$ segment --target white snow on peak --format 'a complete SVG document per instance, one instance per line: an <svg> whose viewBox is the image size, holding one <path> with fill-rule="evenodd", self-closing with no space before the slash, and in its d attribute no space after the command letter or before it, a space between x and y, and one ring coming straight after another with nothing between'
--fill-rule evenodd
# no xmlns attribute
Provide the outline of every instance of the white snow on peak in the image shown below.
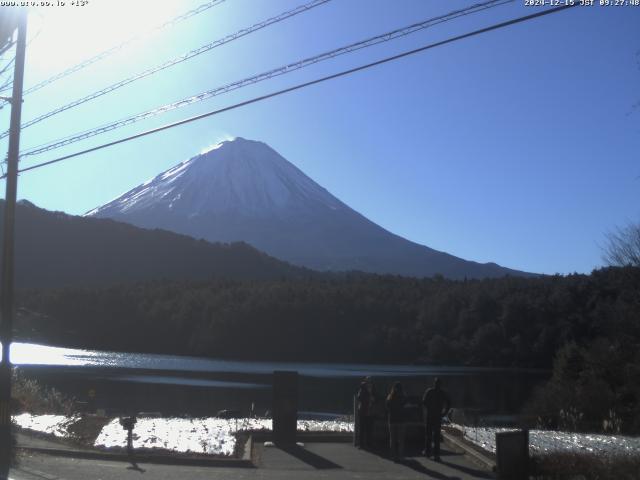
<svg viewBox="0 0 640 480"><path fill-rule="evenodd" d="M201 150L200 153L202 155L208 153L213 150L220 148L225 141L232 141L236 139L237 137L230 136L226 136L224 140L210 145Z"/></svg>
<svg viewBox="0 0 640 480"><path fill-rule="evenodd" d="M90 211L86 215L110 216L127 213L140 212L149 209L165 208L188 216L211 213L220 213L232 211L252 216L266 216L293 208L316 208L320 206L334 210L347 207L266 144L237 137L217 144L201 154L184 161L103 206Z"/></svg>

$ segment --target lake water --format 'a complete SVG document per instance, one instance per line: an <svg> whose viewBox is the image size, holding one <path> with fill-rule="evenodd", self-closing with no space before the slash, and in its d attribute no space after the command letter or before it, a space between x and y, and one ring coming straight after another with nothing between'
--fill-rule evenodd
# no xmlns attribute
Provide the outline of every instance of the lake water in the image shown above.
<svg viewBox="0 0 640 480"><path fill-rule="evenodd" d="M365 376L372 376L380 395L385 394L394 381L401 381L409 395L419 396L436 376L441 377L456 406L503 412L515 412L526 399L534 385L548 377L548 372L539 370L411 365L396 365L238 361L196 357L98 351L64 348L26 343L13 343L11 350L11 360L20 370L81 400L88 400L89 391L93 389L98 407L120 411L132 409L177 414L207 414L225 408L249 411L252 404L258 413L270 407L272 372L278 370L293 370L300 374L300 409L311 412L349 413L352 409L352 398L360 379Z"/></svg>

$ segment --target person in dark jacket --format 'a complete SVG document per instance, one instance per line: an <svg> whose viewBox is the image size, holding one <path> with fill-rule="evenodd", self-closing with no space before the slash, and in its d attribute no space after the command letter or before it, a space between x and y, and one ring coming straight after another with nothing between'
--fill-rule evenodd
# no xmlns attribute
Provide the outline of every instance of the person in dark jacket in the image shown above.
<svg viewBox="0 0 640 480"><path fill-rule="evenodd" d="M404 457L404 441L405 434L404 430L405 412L405 406L406 400L404 395L402 386L400 382L396 382L393 386L386 400L386 407L388 418L391 454L395 462Z"/></svg>
<svg viewBox="0 0 640 480"><path fill-rule="evenodd" d="M356 395L357 399L357 410L359 430L358 434L357 443L358 448L369 448L371 445L371 422L369 422L371 406L371 396L369 387L366 380L361 382Z"/></svg>
<svg viewBox="0 0 640 480"><path fill-rule="evenodd" d="M434 460L440 461L440 445L442 416L446 414L449 410L451 405L448 395L442 390L440 378L436 378L433 387L427 389L423 395L422 402L424 410L425 430L425 449L422 453L429 458L433 452Z"/></svg>

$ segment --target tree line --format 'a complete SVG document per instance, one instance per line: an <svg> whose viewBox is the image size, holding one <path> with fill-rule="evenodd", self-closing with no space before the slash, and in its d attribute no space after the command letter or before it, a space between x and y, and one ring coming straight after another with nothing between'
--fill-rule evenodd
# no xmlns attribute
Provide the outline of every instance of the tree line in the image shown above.
<svg viewBox="0 0 640 480"><path fill-rule="evenodd" d="M71 288L22 291L19 295L20 317L18 335L39 338L55 344L90 348L183 354L262 360L302 360L423 363L550 368L556 351L570 343L585 344L599 338L639 340L637 315L640 311L640 267L598 269L589 275L547 276L536 278L505 277L501 279L453 281L442 278L416 279L385 275L349 274L312 278L253 281L214 280L208 281L159 281L101 288Z"/></svg>
<svg viewBox="0 0 640 480"><path fill-rule="evenodd" d="M555 369L546 395L538 395L536 401L540 410L558 410L570 404L582 412L585 421L602 421L603 412L613 408L617 415L639 419L640 375L640 267L610 267L587 274L453 281L440 277L417 279L385 275L337 274L313 278L266 280L159 281L102 288L73 288L21 291L16 337L70 347L192 355L253 360L415 363Z"/></svg>

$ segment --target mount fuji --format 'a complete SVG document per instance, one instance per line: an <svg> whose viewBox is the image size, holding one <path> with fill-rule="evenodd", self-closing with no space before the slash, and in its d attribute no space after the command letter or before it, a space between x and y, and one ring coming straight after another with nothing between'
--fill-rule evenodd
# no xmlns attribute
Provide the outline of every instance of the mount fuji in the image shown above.
<svg viewBox="0 0 640 480"><path fill-rule="evenodd" d="M109 218L145 228L159 228L215 242L244 241L274 257L299 265L322 271L344 271L353 270L421 277L439 274L452 279L498 277L506 275L531 275L490 263L479 263L462 259L407 240L388 231L369 220L343 203L264 143L239 138L222 142L208 152L192 157L104 205L88 212L87 216Z"/></svg>

